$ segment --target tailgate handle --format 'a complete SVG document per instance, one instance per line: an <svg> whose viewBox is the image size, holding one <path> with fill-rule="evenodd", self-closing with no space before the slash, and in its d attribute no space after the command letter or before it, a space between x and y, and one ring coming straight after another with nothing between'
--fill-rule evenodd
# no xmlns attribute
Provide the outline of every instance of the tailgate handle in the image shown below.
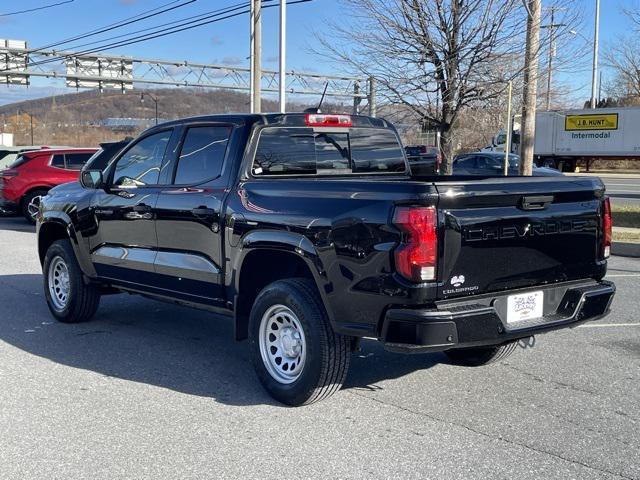
<svg viewBox="0 0 640 480"><path fill-rule="evenodd" d="M554 198L553 195L545 195L541 196L523 196L520 204L520 208L524 210L541 210L545 209L552 203Z"/></svg>

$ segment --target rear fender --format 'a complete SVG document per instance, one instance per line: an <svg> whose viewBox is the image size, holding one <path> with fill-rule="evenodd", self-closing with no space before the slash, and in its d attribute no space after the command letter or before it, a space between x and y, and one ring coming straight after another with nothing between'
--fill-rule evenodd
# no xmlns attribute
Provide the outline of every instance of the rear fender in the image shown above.
<svg viewBox="0 0 640 480"><path fill-rule="evenodd" d="M276 230L262 230L251 232L244 236L237 248L238 252L230 272L233 278L230 283L231 291L228 298L237 298L240 288L240 273L245 259L249 253L260 250L266 254L270 251L277 251L290 253L302 259L310 271L332 324L334 323L333 313L327 301L325 287L329 282L320 256L311 241L305 236L291 232Z"/></svg>

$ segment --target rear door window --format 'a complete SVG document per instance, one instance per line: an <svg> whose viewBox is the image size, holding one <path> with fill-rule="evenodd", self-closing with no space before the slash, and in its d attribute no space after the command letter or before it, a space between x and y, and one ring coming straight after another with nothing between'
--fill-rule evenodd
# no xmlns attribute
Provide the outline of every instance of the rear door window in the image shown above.
<svg viewBox="0 0 640 480"><path fill-rule="evenodd" d="M204 126L200 127L192 127L188 129L182 146L178 162L174 184L183 185L194 185L219 176L221 171L231 131L230 126Z"/></svg>
<svg viewBox="0 0 640 480"><path fill-rule="evenodd" d="M81 170L85 163L91 158L92 154L90 153L69 153L65 155L66 159L66 168L72 170Z"/></svg>
<svg viewBox="0 0 640 480"><path fill-rule="evenodd" d="M57 155L53 155L50 165L54 167L61 168L65 168L65 161L64 154L55 154Z"/></svg>
<svg viewBox="0 0 640 480"><path fill-rule="evenodd" d="M311 128L291 128L269 127L262 130L258 144L252 173L257 176L278 175L330 175L360 173L401 173L406 171L404 152L394 132L390 130L359 128L353 128L346 132L315 131Z"/></svg>

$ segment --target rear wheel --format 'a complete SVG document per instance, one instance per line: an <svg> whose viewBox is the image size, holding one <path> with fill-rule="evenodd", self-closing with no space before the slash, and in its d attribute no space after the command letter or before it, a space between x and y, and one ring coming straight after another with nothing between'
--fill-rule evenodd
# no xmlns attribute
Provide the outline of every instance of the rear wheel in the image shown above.
<svg viewBox="0 0 640 480"><path fill-rule="evenodd" d="M42 197L47 195L47 190L36 190L26 194L21 203L22 207L22 213L26 220L33 224L35 224L39 210L40 205Z"/></svg>
<svg viewBox="0 0 640 480"><path fill-rule="evenodd" d="M65 323L77 323L87 321L95 314L99 305L100 293L96 285L86 284L69 240L58 240L49 247L45 256L43 268L45 297L49 308L53 316L58 320Z"/></svg>
<svg viewBox="0 0 640 480"><path fill-rule="evenodd" d="M274 399L292 406L306 405L328 397L341 388L347 375L350 357L350 338L334 333L314 284L305 278L295 278L275 282L264 288L255 301L251 312L249 326L249 342L252 360L260 382Z"/></svg>
<svg viewBox="0 0 640 480"><path fill-rule="evenodd" d="M469 366L473 367L486 365L492 363L502 360L512 354L517 346L517 341L512 342L497 346L460 349L452 349L444 352L452 364L462 366Z"/></svg>

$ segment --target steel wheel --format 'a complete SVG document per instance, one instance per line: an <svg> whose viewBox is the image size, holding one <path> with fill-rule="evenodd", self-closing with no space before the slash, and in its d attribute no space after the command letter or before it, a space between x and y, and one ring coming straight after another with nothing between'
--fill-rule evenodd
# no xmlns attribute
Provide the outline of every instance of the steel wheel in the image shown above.
<svg viewBox="0 0 640 480"><path fill-rule="evenodd" d="M48 284L51 301L55 309L61 311L65 309L68 303L70 295L70 283L69 270L64 260L61 256L57 256L51 261L48 272Z"/></svg>
<svg viewBox="0 0 640 480"><path fill-rule="evenodd" d="M259 343L262 360L271 377L281 384L291 384L300 376L304 367L307 349L304 331L300 322L294 312L286 306L280 305L274 305L267 310L262 317L259 332Z"/></svg>
<svg viewBox="0 0 640 480"><path fill-rule="evenodd" d="M27 211L30 216L34 221L36 220L40 205L42 197L41 195L37 195L32 198L29 202L27 206Z"/></svg>

